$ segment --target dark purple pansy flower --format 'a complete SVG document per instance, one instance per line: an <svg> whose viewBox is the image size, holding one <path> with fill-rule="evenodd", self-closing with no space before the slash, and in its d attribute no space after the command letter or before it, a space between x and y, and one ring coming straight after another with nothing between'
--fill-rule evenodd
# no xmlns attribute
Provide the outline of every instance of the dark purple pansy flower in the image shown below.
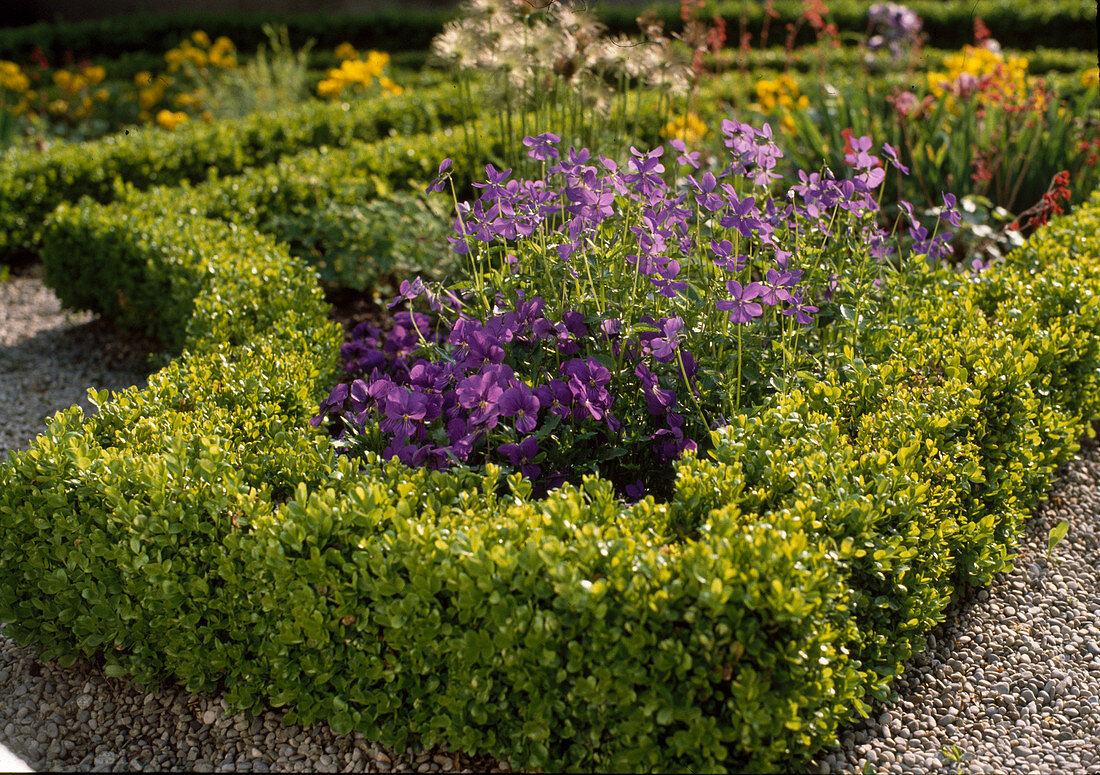
<svg viewBox="0 0 1100 775"><path fill-rule="evenodd" d="M676 395L674 390L660 388L657 378L644 364L640 363L635 366L634 374L638 377L643 389L643 395L647 404L647 409L650 414L656 416L664 416L676 404Z"/></svg>
<svg viewBox="0 0 1100 775"><path fill-rule="evenodd" d="M677 158L677 163L683 166L690 166L694 169L698 169L700 165L701 152L687 152L685 143L677 138L670 140L670 145L680 154Z"/></svg>
<svg viewBox="0 0 1100 775"><path fill-rule="evenodd" d="M419 422L424 419L427 411L427 404L426 397L421 393L399 388L390 391L386 396L384 405L385 417L380 423L380 427L384 432L393 434L397 438L406 438L413 434Z"/></svg>
<svg viewBox="0 0 1100 775"><path fill-rule="evenodd" d="M418 467L423 464L429 453L430 447L426 445L419 447L413 444L402 444L395 440L383 450L383 459L390 459L395 456L405 465L411 467Z"/></svg>
<svg viewBox="0 0 1100 775"><path fill-rule="evenodd" d="M548 408L551 413L563 419L570 416L573 396L566 382L559 379L551 379L548 384L536 386L534 392L539 401L540 407Z"/></svg>
<svg viewBox="0 0 1100 775"><path fill-rule="evenodd" d="M540 403L538 399L527 386L521 383L520 385L506 389L500 397L499 404L501 414L505 417L515 417L515 429L522 433L528 433L534 430L537 424L538 414Z"/></svg>
<svg viewBox="0 0 1100 775"><path fill-rule="evenodd" d="M536 478L541 472L541 468L531 463L539 452L537 440L532 436L528 436L518 443L506 443L499 446L498 451L509 459L510 464L514 467L519 467L523 475L530 479Z"/></svg>
<svg viewBox="0 0 1100 775"><path fill-rule="evenodd" d="M744 237L748 238L752 236L752 231L761 224L755 204L755 198L750 196L740 200L732 194L727 201L726 215L720 218L719 222L722 227L736 229Z"/></svg>

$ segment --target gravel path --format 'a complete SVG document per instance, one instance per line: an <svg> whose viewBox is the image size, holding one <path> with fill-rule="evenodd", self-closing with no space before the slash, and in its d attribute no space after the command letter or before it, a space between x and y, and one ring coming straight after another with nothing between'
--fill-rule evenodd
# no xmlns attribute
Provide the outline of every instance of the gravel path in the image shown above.
<svg viewBox="0 0 1100 775"><path fill-rule="evenodd" d="M1100 449L1091 443L1063 473L1051 497L1030 521L1016 569L953 608L895 686L900 700L877 705L868 720L842 731L840 745L811 764L810 772L937 772L1100 773L1100 486ZM35 769L67 771L186 770L201 771L507 771L509 767L489 758L473 758L440 750L395 752L353 734L339 737L323 726L281 726L278 713L269 712L252 720L227 713L221 699L192 695L175 686L147 693L84 662L67 669L38 661L32 649L17 647L0 632L0 770L5 745ZM91 316L65 313L39 279L29 275L0 285L0 451L27 447L52 412L79 402L87 408L86 387L121 389L145 381L143 343L121 335ZM1071 529L1051 559L1045 555L1047 531L1064 518Z"/></svg>

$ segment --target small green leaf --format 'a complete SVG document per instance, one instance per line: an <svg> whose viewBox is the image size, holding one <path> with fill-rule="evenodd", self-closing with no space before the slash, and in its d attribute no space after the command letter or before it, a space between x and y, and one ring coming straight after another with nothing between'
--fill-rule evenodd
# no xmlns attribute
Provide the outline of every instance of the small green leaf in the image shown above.
<svg viewBox="0 0 1100 775"><path fill-rule="evenodd" d="M1050 555L1059 542L1064 538L1068 530L1069 524L1067 520L1063 520L1048 532L1048 544L1047 553Z"/></svg>

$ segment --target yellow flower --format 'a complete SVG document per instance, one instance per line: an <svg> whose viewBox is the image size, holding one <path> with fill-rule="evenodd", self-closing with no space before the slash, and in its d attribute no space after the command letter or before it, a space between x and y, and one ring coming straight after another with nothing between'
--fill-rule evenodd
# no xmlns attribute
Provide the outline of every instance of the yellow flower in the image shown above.
<svg viewBox="0 0 1100 775"><path fill-rule="evenodd" d="M323 98L328 98L338 96L342 91L345 84L341 81L336 79L328 78L319 82L317 89L318 95Z"/></svg>
<svg viewBox="0 0 1100 775"><path fill-rule="evenodd" d="M92 66L84 69L82 73L84 77L90 85L96 85L103 81L106 75L106 71L104 67L100 66Z"/></svg>
<svg viewBox="0 0 1100 775"><path fill-rule="evenodd" d="M68 109L68 102L62 99L55 99L49 103L47 107L48 111L56 115L64 114Z"/></svg>
<svg viewBox="0 0 1100 775"><path fill-rule="evenodd" d="M181 123L185 123L188 119L187 114L182 112L173 112L166 109L163 109L156 114L156 120L157 124L166 129L173 130Z"/></svg>
<svg viewBox="0 0 1100 775"><path fill-rule="evenodd" d="M345 42L337 46L334 52L336 58L341 60L358 59L359 55L356 49L349 42Z"/></svg>
<svg viewBox="0 0 1100 775"><path fill-rule="evenodd" d="M404 90L403 87L397 84L389 78L385 76L381 76L379 79L379 83L385 93L392 96L396 96L402 94Z"/></svg>
<svg viewBox="0 0 1100 775"><path fill-rule="evenodd" d="M218 67L225 68L232 68L236 66L235 51L234 44L226 37L222 36L216 39L209 52L209 59L212 64Z"/></svg>
<svg viewBox="0 0 1100 775"><path fill-rule="evenodd" d="M201 68L205 66L208 62L208 55L202 50L186 44L183 52L187 60L191 61L196 67Z"/></svg>
<svg viewBox="0 0 1100 775"><path fill-rule="evenodd" d="M666 124L662 131L662 135L667 138L678 138L688 145L696 144L705 137L708 132L707 128L698 115L689 111L686 115L678 116Z"/></svg>
<svg viewBox="0 0 1100 775"><path fill-rule="evenodd" d="M149 86L152 81L152 74L147 71L141 71L134 75L134 84L141 87Z"/></svg>
<svg viewBox="0 0 1100 775"><path fill-rule="evenodd" d="M201 30L197 30L191 33L191 39L196 44L205 48L209 48L211 45L211 41L207 33Z"/></svg>
<svg viewBox="0 0 1100 775"><path fill-rule="evenodd" d="M186 57L181 49L177 49L173 48L165 53L165 57L168 72L172 73L179 69L179 68L186 59Z"/></svg>
<svg viewBox="0 0 1100 775"><path fill-rule="evenodd" d="M24 92L29 88L30 84L29 78L23 73L21 68L16 63L8 61L0 61L0 89L18 92Z"/></svg>
<svg viewBox="0 0 1100 775"><path fill-rule="evenodd" d="M109 91L104 88L99 88L94 94L95 99L99 101L106 101L109 97Z"/></svg>
<svg viewBox="0 0 1100 775"><path fill-rule="evenodd" d="M1093 69L1083 71L1081 77L1081 84L1086 87L1097 87L1100 83L1100 68L1091 68Z"/></svg>
<svg viewBox="0 0 1100 775"><path fill-rule="evenodd" d="M63 69L54 72L52 78L53 82L64 91L71 93L75 93L78 88L74 85L79 83L79 77L75 74Z"/></svg>
<svg viewBox="0 0 1100 775"><path fill-rule="evenodd" d="M176 106L180 108L197 107L201 104L201 99L197 95L185 92L179 94L174 97L173 101Z"/></svg>
<svg viewBox="0 0 1100 775"><path fill-rule="evenodd" d="M138 93L138 98L139 106L144 110L149 110L160 100L163 95L163 87L159 81L152 86L140 89Z"/></svg>
<svg viewBox="0 0 1100 775"><path fill-rule="evenodd" d="M1013 57L1007 60L1000 52L983 47L966 45L961 51L944 57L945 72L928 72L927 77L930 93L938 99L946 99L948 110L957 111L957 100L974 98L982 105L996 100L1019 104L1026 101L1028 92L1027 59L1022 57Z"/></svg>
<svg viewBox="0 0 1100 775"><path fill-rule="evenodd" d="M366 62L367 68L373 75L377 76L381 75L384 67L389 63L390 59L389 54L372 50L368 52Z"/></svg>

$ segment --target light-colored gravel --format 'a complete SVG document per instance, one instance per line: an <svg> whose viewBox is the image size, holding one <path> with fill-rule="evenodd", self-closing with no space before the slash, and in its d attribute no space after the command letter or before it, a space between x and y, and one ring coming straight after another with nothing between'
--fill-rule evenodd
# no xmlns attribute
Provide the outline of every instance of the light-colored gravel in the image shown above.
<svg viewBox="0 0 1100 775"><path fill-rule="evenodd" d="M868 719L841 732L840 746L819 756L809 772L859 772L1076 773L1100 774L1100 515L1100 450L1090 444L1062 475L1051 497L1031 519L1016 568L954 608L896 684L900 701L879 704ZM65 668L38 662L32 649L18 647L0 633L0 742L38 770L349 771L507 771L505 764L439 750L395 752L353 735L337 736L323 726L282 726L273 711L252 720L227 713L220 698L190 695L176 686L147 693L123 680L108 678L88 662ZM142 359L134 354L134 342L89 316L64 313L51 292L35 277L21 277L0 286L0 452L27 447L52 412L85 401L86 387L120 389L143 382ZM1071 528L1051 559L1046 556L1047 531L1064 518Z"/></svg>

